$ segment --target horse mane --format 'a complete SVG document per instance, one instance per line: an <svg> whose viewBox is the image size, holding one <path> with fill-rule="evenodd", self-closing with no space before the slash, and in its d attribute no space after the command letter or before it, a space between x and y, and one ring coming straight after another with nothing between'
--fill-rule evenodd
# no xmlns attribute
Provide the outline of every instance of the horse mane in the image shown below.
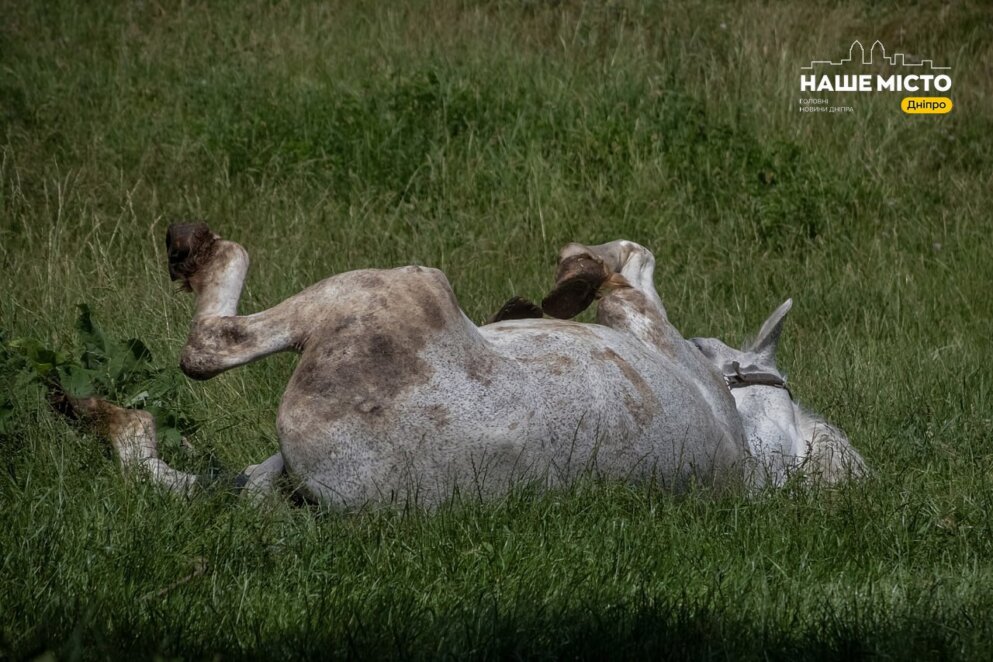
<svg viewBox="0 0 993 662"><path fill-rule="evenodd" d="M794 402L795 415L801 437L807 443L807 456L804 462L804 473L828 484L834 484L850 478L859 478L867 475L868 470L863 459L842 430L819 415Z"/></svg>

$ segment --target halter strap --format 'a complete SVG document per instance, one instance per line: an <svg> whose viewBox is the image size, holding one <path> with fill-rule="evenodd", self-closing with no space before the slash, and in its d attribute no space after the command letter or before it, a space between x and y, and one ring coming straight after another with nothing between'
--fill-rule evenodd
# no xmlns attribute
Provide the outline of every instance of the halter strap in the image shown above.
<svg viewBox="0 0 993 662"><path fill-rule="evenodd" d="M725 374L724 377L729 389L743 388L750 386L769 386L782 389L786 391L792 400L792 393L786 383L786 380L778 374L770 372L750 372L743 375L739 362L735 361L730 364L734 371L734 374Z"/></svg>

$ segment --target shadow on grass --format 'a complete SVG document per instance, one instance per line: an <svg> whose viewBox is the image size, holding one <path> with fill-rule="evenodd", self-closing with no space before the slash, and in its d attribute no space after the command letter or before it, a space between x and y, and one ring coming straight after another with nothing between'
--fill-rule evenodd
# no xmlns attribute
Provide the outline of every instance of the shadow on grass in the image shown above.
<svg viewBox="0 0 993 662"><path fill-rule="evenodd" d="M373 612L365 615L325 612L299 627L268 633L240 627L237 634L223 627L213 635L174 629L167 622L121 623L103 631L99 619L90 614L67 633L48 632L50 639L30 652L34 654L53 653L59 658L206 657L235 658L337 657L356 658L576 658L580 659L629 658L690 659L845 659L882 656L900 659L944 659L981 654L972 648L988 636L966 615L941 616L841 613L826 607L818 617L784 614L775 621L759 623L745 615L691 607L660 607L646 602L639 607L578 608L553 614L522 610L515 614L501 614L495 605L408 618L394 606L389 614ZM975 637L963 642L959 635L967 631Z"/></svg>

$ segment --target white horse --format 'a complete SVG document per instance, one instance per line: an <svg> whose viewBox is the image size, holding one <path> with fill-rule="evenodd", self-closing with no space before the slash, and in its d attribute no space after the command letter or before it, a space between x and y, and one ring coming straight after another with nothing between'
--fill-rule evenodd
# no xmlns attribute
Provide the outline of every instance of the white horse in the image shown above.
<svg viewBox="0 0 993 662"><path fill-rule="evenodd" d="M303 498L346 509L399 500L434 506L458 489L485 497L502 493L521 480L554 488L587 473L627 480L654 480L677 490L693 481L720 487L738 483L761 483L753 457L771 445L756 442L750 424L765 425L765 418L749 414L750 401L734 398L712 352L706 353L685 340L670 323L652 281L654 258L646 248L625 240L597 246L568 245L561 251L556 289L543 302L544 311L557 317L572 317L598 297L597 325L541 318L533 306L509 306L503 316L525 316L478 327L463 314L443 273L422 267L346 272L324 280L266 311L239 317L237 306L249 259L241 245L221 239L202 224L171 226L167 236L171 277L181 280L197 297L196 311L180 365L188 376L201 380L279 351L296 351L301 357L280 403L277 424L280 452L243 472L245 486L255 493L268 491L285 472ZM197 485L198 477L174 470L158 458L153 421L146 412L125 409L94 398L70 401L74 411L111 439L126 471L139 470L171 489L186 491ZM841 478L840 470L825 477Z"/></svg>

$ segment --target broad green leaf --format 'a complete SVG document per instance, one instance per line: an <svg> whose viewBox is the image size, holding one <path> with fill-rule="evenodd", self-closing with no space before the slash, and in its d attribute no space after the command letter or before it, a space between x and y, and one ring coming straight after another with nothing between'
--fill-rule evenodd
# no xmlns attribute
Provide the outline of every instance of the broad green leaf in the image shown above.
<svg viewBox="0 0 993 662"><path fill-rule="evenodd" d="M124 341L124 344L130 352L134 359L136 365L149 365L152 360L152 353L140 339L132 338Z"/></svg>
<svg viewBox="0 0 993 662"><path fill-rule="evenodd" d="M107 340L102 330L93 320L89 306L84 303L76 305L80 312L75 324L76 331L83 343L84 349L82 360L85 366L92 369L104 361L107 355Z"/></svg>
<svg viewBox="0 0 993 662"><path fill-rule="evenodd" d="M92 372L85 369L79 366L69 366L60 370L60 382L62 387L66 393L74 397L84 397L93 395L94 391L94 384Z"/></svg>
<svg viewBox="0 0 993 662"><path fill-rule="evenodd" d="M160 449L172 453L178 452L182 447L182 433L174 427L162 426L157 425L156 430Z"/></svg>

